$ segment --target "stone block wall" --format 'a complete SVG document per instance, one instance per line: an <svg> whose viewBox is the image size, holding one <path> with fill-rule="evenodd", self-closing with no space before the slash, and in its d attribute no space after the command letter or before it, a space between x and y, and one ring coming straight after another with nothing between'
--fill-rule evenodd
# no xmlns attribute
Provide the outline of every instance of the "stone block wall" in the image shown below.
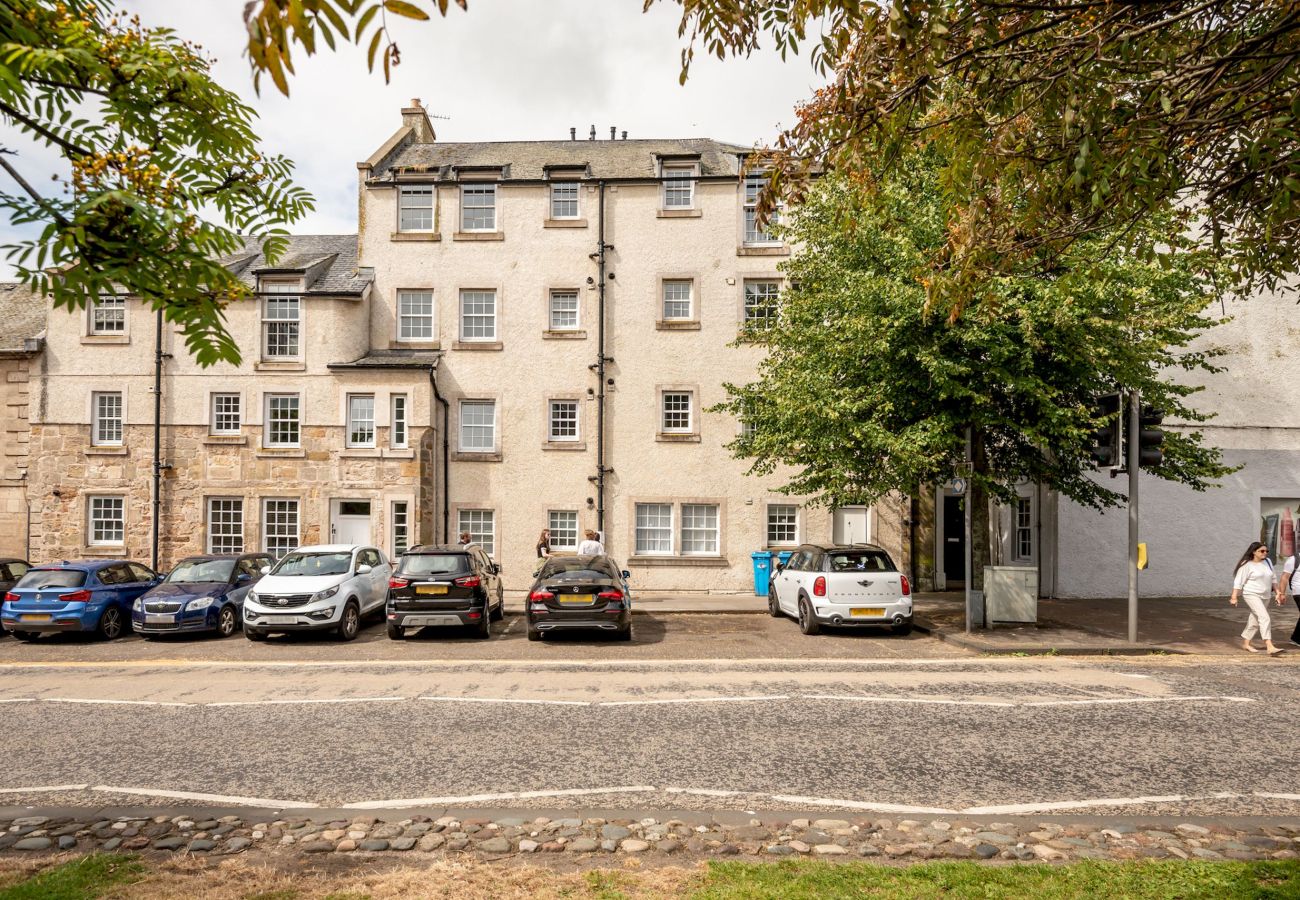
<svg viewBox="0 0 1300 900"><path fill-rule="evenodd" d="M0 358L0 441L4 442L0 450L0 556L25 558L27 551L27 476L30 456L29 389L33 357L26 355Z"/></svg>

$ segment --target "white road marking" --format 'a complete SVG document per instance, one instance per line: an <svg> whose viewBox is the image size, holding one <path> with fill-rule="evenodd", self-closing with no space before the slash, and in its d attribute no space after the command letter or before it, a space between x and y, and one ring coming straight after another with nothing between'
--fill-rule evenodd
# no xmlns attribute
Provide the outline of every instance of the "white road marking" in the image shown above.
<svg viewBox="0 0 1300 900"><path fill-rule="evenodd" d="M770 798L777 801L799 805L830 807L894 813L936 814L940 815L953 814L955 810L943 808L856 801L840 799L771 794Z"/></svg>
<svg viewBox="0 0 1300 900"><path fill-rule="evenodd" d="M341 805L341 809L391 809L430 806L465 806L497 801L630 793L653 793L657 789L652 786L620 786L604 788L512 792L472 795L457 797L434 797L394 800L366 801Z"/></svg>
<svg viewBox="0 0 1300 900"><path fill-rule="evenodd" d="M571 706L588 706L592 705L590 701L560 700L513 698L484 698L441 696L421 696L417 698L422 701L496 704L560 705Z"/></svg>
<svg viewBox="0 0 1300 900"><path fill-rule="evenodd" d="M1133 698L1104 698L1080 700L1027 701L1018 705L1035 707L1089 705L1107 704L1111 705L1118 704L1158 703L1200 701L1214 701L1247 703L1256 702L1251 698L1222 695L1204 695L1198 696L1145 697Z"/></svg>
<svg viewBox="0 0 1300 900"><path fill-rule="evenodd" d="M682 794L713 797L726 797L745 796L746 792L731 790L705 789L691 788L666 787L662 789L664 793L673 794Z"/></svg>
<svg viewBox="0 0 1300 900"><path fill-rule="evenodd" d="M189 707L196 704L176 701L161 701L114 699L71 698L57 697L43 697L38 699L42 702L79 704L110 705L162 706L171 707Z"/></svg>
<svg viewBox="0 0 1300 900"><path fill-rule="evenodd" d="M208 802L221 805L228 804L282 809L291 808L318 808L319 804L305 801L247 797L241 796L150 789L142 788L99 785L91 787L92 791L117 794L127 794L165 798Z"/></svg>
<svg viewBox="0 0 1300 900"><path fill-rule="evenodd" d="M845 701L879 703L889 703L968 706L989 707L1013 707L1018 704L1007 701L984 701L926 698L878 696L864 695L857 696L845 695L827 695L816 694L805 695L806 699L833 701Z"/></svg>
<svg viewBox="0 0 1300 900"><path fill-rule="evenodd" d="M37 698L8 698L4 699L0 699L0 703L23 703L36 702Z"/></svg>
<svg viewBox="0 0 1300 900"><path fill-rule="evenodd" d="M1001 805L980 807L971 807L960 810L961 815L1007 815L1030 814L1085 808L1177 803L1209 799L1238 799L1245 796L1237 793L1221 792L1201 795L1169 795L1143 796L1127 798L1103 798L1083 800Z"/></svg>
<svg viewBox="0 0 1300 900"><path fill-rule="evenodd" d="M228 707L274 705L321 704L387 702L402 701L408 698L398 696L386 697L360 697L326 698L276 699L249 701L232 701L212 702L201 704L208 707Z"/></svg>
<svg viewBox="0 0 1300 900"><path fill-rule="evenodd" d="M573 660L549 659L523 660L481 658L406 660L274 660L254 661L171 659L143 659L104 661L0 662L0 670L53 669L246 668L442 668L447 669L491 667L512 669L553 668L589 669L736 668L741 670L767 666L858 669L964 666L981 668L1043 666L1043 657L1012 659L1003 657L956 657L924 659L797 658L707 659L647 659ZM1053 668L1078 668L1086 665L1082 658L1053 658L1050 664Z"/></svg>
<svg viewBox="0 0 1300 900"><path fill-rule="evenodd" d="M806 699L857 702L943 705L1010 708L1023 707L1054 707L1183 702L1192 701L1255 702L1252 698L1218 695L1126 698L1100 698L1036 701L987 701L910 697L875 696L867 695L836 695L815 694L805 695Z"/></svg>
<svg viewBox="0 0 1300 900"><path fill-rule="evenodd" d="M697 698L680 698L649 700L599 701L596 705L605 707L651 705L733 702L753 702L783 700L791 699L789 695L760 695L732 697L728 696Z"/></svg>
<svg viewBox="0 0 1300 900"><path fill-rule="evenodd" d="M1254 796L1263 798L1276 799L1280 799L1296 801L1300 801L1300 794L1289 793L1255 792Z"/></svg>
<svg viewBox="0 0 1300 900"><path fill-rule="evenodd" d="M0 794L19 794L76 791L85 790L89 788L88 784L74 785L37 786L17 788L0 788Z"/></svg>
<svg viewBox="0 0 1300 900"><path fill-rule="evenodd" d="M1121 677L1126 677L1140 679L1151 679L1152 676L1143 674L1127 673L1114 673Z"/></svg>

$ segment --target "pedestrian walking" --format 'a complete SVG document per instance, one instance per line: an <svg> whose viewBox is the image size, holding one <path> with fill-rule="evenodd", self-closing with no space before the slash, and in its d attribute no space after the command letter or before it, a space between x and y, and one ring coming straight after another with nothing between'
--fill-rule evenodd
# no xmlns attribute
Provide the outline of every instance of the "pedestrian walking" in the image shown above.
<svg viewBox="0 0 1300 900"><path fill-rule="evenodd" d="M550 533L548 528L543 528L540 533L536 548L537 558L543 559L551 555Z"/></svg>
<svg viewBox="0 0 1300 900"><path fill-rule="evenodd" d="M589 529L585 531L585 540L580 543L577 549L577 555L582 556L604 555L605 550L596 531Z"/></svg>
<svg viewBox="0 0 1300 900"><path fill-rule="evenodd" d="M1265 644L1265 649L1270 656L1279 655L1282 651L1274 646L1271 640L1271 621L1267 607L1268 596L1275 593L1277 578L1271 561L1268 557L1268 547L1260 541L1251 543L1237 564L1234 573L1233 589L1229 601L1235 607L1240 596L1245 601L1250 613L1246 627L1242 634L1244 649L1255 654L1261 651L1252 644L1257 631ZM1277 594L1277 604L1282 605L1282 596Z"/></svg>
<svg viewBox="0 0 1300 900"><path fill-rule="evenodd" d="M1277 597L1279 604L1284 604L1288 587L1298 611L1300 611L1300 566L1297 566L1297 562L1300 557L1300 546L1297 546L1297 553L1288 557L1284 565L1284 575L1278 586ZM1300 618L1298 618L1289 642L1294 646L1300 647Z"/></svg>

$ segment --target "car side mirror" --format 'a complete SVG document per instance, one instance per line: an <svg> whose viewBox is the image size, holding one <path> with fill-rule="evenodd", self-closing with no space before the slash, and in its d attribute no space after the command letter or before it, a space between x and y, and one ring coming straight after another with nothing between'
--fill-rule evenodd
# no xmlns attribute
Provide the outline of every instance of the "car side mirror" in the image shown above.
<svg viewBox="0 0 1300 900"><path fill-rule="evenodd" d="M251 576L247 573L241 573L237 576L236 583L239 584L243 584L251 581Z"/></svg>
<svg viewBox="0 0 1300 900"><path fill-rule="evenodd" d="M630 571L626 570L621 570L621 576L625 579L630 579L631 575Z"/></svg>
<svg viewBox="0 0 1300 900"><path fill-rule="evenodd" d="M359 575L363 575L371 573L374 569L371 565L363 563L357 566L356 573Z"/></svg>
<svg viewBox="0 0 1300 900"><path fill-rule="evenodd" d="M494 575L500 575L502 570L500 564L494 563L492 566L492 571Z"/></svg>
<svg viewBox="0 0 1300 900"><path fill-rule="evenodd" d="M265 575L269 573L271 566L267 565L260 568L260 574Z"/></svg>

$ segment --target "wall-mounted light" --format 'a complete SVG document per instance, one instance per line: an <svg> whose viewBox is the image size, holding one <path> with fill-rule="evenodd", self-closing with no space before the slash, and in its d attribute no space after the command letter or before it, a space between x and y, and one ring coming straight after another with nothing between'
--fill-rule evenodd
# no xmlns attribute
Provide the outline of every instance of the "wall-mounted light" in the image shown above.
<svg viewBox="0 0 1300 900"><path fill-rule="evenodd" d="M586 500L586 504L588 508L594 508L595 502L593 497L587 497Z"/></svg>
<svg viewBox="0 0 1300 900"><path fill-rule="evenodd" d="M586 283L589 285L594 284L594 279L591 275L586 278Z"/></svg>

